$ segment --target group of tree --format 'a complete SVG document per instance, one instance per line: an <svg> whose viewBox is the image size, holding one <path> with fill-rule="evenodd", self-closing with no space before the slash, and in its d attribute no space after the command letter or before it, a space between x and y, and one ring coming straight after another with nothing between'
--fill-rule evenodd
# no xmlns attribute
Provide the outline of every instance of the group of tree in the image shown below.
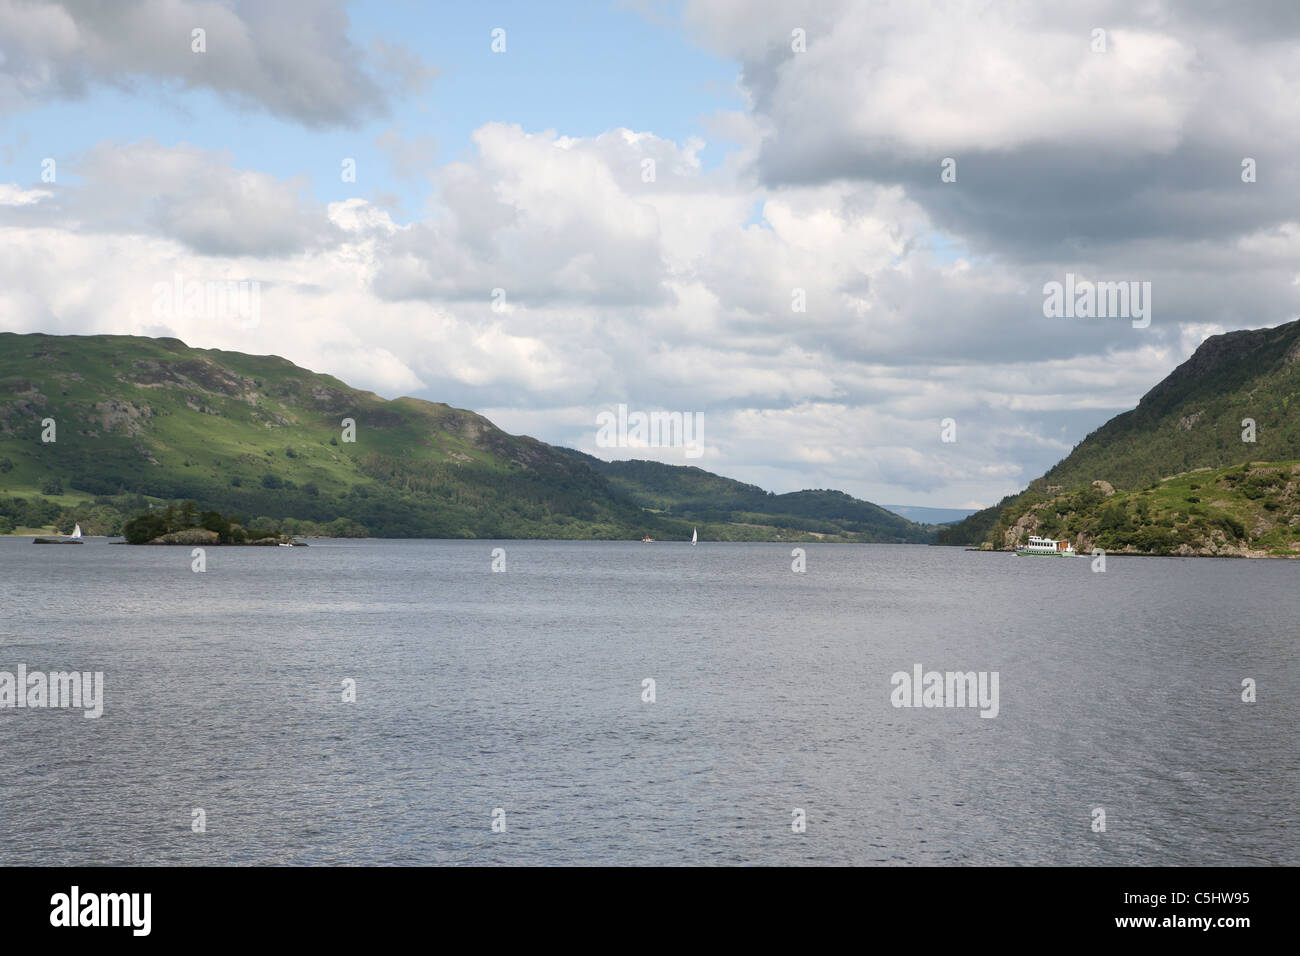
<svg viewBox="0 0 1300 956"><path fill-rule="evenodd" d="M44 497L0 497L0 534L10 534L20 528L41 529L52 528L57 534L69 534L79 523L84 534L90 536L122 536L146 541L168 533L198 526L214 531L225 541L256 539L284 534L314 537L366 537L371 533L364 525L348 517L335 517L328 520L314 520L292 517L261 516L245 524L236 512L224 517L216 508L201 508L192 500L160 504L138 494L120 494L109 496L97 496L89 501L68 506Z"/></svg>
<svg viewBox="0 0 1300 956"><path fill-rule="evenodd" d="M223 515L215 510L201 510L193 500L187 500L179 506L172 504L160 509L152 509L123 522L122 534L130 544L145 543L165 535L198 527L216 533L222 544L240 544L288 534L293 535L331 537L359 537L367 535L366 528L344 517L324 524L290 518L280 519L261 517L247 524L241 515Z"/></svg>
<svg viewBox="0 0 1300 956"><path fill-rule="evenodd" d="M250 539L250 533L243 528L238 517L228 518L213 510L199 510L194 500L187 500L179 508L169 503L165 508L150 510L125 521L122 527L122 533L128 543L137 544L145 543L167 534L197 528L201 528L217 533L222 543L242 543Z"/></svg>

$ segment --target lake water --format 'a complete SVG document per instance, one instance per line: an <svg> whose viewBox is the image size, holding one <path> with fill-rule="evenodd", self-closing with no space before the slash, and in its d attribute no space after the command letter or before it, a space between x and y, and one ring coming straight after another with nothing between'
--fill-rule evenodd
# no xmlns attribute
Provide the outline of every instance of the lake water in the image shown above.
<svg viewBox="0 0 1300 956"><path fill-rule="evenodd" d="M192 572L190 549L111 546L32 547L28 539L0 538L0 671L103 671L104 714L87 720L80 710L0 709L0 864L1300 864L1297 625L1300 620L1300 562L1108 557L1106 573L1092 573L1090 558L1032 560L919 546L806 546L806 573L792 572L791 546L778 544L381 541L312 541L310 548L209 548L205 573ZM892 707L891 674L927 670L999 673L998 716L984 719L977 708ZM1257 681L1257 702L1242 702L1242 679ZM496 547L505 548L506 572L490 571ZM203 808L207 832L192 832L194 809ZM343 702L345 678L356 681L356 703ZM654 679L655 702L642 701L644 679ZM1105 811L1105 832L1093 832L1095 809ZM504 811L505 832L493 832L495 809Z"/></svg>

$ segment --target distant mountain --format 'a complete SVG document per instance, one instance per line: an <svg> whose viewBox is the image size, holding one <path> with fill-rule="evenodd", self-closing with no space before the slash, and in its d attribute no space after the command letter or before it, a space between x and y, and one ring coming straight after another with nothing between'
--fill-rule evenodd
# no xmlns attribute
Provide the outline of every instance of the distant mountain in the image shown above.
<svg viewBox="0 0 1300 956"><path fill-rule="evenodd" d="M565 449L606 478L612 486L646 509L695 523L726 524L741 527L781 528L783 532L800 531L825 539L882 542L921 543L933 540L934 528L918 524L881 507L834 490L808 490L777 495L756 486L713 474L697 467L673 465L644 460L605 461L577 451Z"/></svg>
<svg viewBox="0 0 1300 956"><path fill-rule="evenodd" d="M1023 521L1026 514L1056 495L1090 486L1095 481L1104 481L1120 492L1148 489L1167 478L1202 468L1219 469L1251 462L1286 462L1300 459L1300 406L1293 412L1289 406L1300 390L1300 325L1299 321L1269 329L1237 331L1207 338L1194 354L1142 398L1136 408L1115 417L1088 436L1064 459L1026 489L938 533L938 543L1008 547L1007 531ZM1229 487L1220 489L1231 498L1235 492Z"/></svg>
<svg viewBox="0 0 1300 956"><path fill-rule="evenodd" d="M977 509L963 509L937 508L920 506L890 505L886 504L881 506L885 509L915 522L926 524L940 525L956 523L975 513Z"/></svg>
<svg viewBox="0 0 1300 956"><path fill-rule="evenodd" d="M695 523L704 537L716 540L817 540L822 533L838 540L924 540L927 531L904 520L878 528L868 518L875 506L829 492L808 492L766 515L741 515L730 489L741 484L709 475L722 498L696 498L690 514L649 506L597 460L503 431L473 412L407 397L389 401L276 357L188 347L177 339L0 333L0 532L10 527L66 527L79 521L87 534L115 533L123 518L146 508L188 500L257 525L300 534L367 534L386 537L521 538L688 538Z"/></svg>

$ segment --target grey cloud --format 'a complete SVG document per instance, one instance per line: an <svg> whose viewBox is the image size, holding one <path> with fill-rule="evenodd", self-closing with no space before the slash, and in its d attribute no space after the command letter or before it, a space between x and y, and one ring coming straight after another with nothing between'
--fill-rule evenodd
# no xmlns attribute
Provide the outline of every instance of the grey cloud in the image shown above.
<svg viewBox="0 0 1300 956"><path fill-rule="evenodd" d="M241 107L263 109L274 115L314 127L350 124L387 110L387 96L373 77L364 56L348 37L349 22L342 3L303 0L269 3L229 0L209 3L190 0L120 0L111 4L84 0L35 3L0 0L0 108L16 108L54 97L79 97L95 82L129 88L141 80L162 81L189 89L211 89ZM413 52L383 43L374 49L380 72L398 74L403 91L420 88L431 72ZM191 32L198 27L206 32L206 53L191 51Z"/></svg>
<svg viewBox="0 0 1300 956"><path fill-rule="evenodd" d="M766 130L754 169L766 185L808 185L844 179L902 185L939 227L967 239L974 251L1035 260L1154 236L1176 243L1231 239L1293 218L1291 200L1300 185L1299 138L1289 104L1300 91L1300 8L1283 0L1248 7L1222 2L1130 4L1103 0L1060 6L784 4L751 19L731 0L694 0L687 17L718 49L740 60L742 81ZM958 42L959 59L949 63L944 52L957 32L1013 10L991 33ZM788 25L811 22L808 53L791 52ZM1004 83L1008 67L982 68L1004 61L1035 85L1032 95ZM1094 27L1108 31L1109 53L1091 54L1087 43ZM951 155L958 163L957 183L940 183L939 161ZM1243 184L1240 165L1245 156L1258 161L1258 182ZM971 114L954 118L944 112L955 96ZM1015 115L1020 107L1044 111L1030 122ZM910 61L911 44L922 44L929 56ZM1043 57L1042 50L1063 51L1060 58Z"/></svg>

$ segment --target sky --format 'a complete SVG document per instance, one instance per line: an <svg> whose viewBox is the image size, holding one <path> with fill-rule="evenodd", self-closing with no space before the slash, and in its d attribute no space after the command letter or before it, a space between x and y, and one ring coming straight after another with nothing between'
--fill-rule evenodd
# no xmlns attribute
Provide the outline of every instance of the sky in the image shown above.
<svg viewBox="0 0 1300 956"><path fill-rule="evenodd" d="M871 501L976 508L1021 489L1112 416L1128 408L1213 333L1292 322L1300 311L1300 124L1300 4L1206 0L1072 3L709 0L452 4L142 0L0 0L0 330L24 332L174 336L193 346L278 355L390 398L406 394L476 410L506 429L609 458L646 458L701 467L778 491L834 487ZM700 447L608 447L597 416L620 407L700 416ZM1133 282L1150 296L1148 318L1044 314L1052 283ZM244 306L167 294L177 284L246 283Z"/></svg>

